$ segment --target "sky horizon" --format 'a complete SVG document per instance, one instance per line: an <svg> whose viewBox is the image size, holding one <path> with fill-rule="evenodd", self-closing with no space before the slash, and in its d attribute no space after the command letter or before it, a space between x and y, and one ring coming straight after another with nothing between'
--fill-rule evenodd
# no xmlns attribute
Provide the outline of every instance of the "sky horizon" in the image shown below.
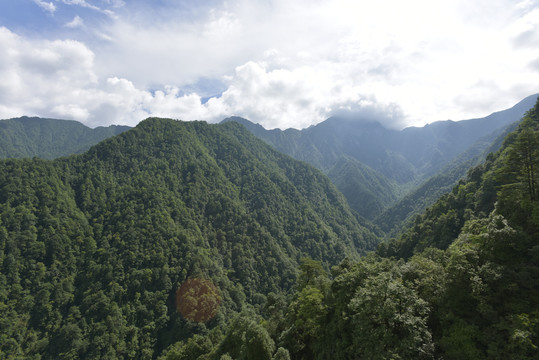
<svg viewBox="0 0 539 360"><path fill-rule="evenodd" d="M0 77L0 120L24 115L77 120L91 127L119 124L133 126L149 116L216 122L230 116L241 116L268 128L305 128L333 116L346 114L362 120L377 121L390 128L419 126L441 120L460 120L483 117L511 107L526 97L539 92L539 0L444 1L422 0L398 1L306 0L231 0L227 1L165 0L20 0L0 2Z"/></svg>

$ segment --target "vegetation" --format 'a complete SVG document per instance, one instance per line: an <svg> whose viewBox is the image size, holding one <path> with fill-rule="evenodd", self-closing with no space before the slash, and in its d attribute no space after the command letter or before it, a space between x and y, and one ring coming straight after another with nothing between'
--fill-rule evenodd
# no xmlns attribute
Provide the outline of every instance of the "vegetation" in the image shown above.
<svg viewBox="0 0 539 360"><path fill-rule="evenodd" d="M239 122L255 135L280 151L299 160L305 161L323 171L345 196L349 204L360 216L373 222L388 234L393 235L409 223L410 218L421 213L443 194L449 192L459 179L466 175L466 170L483 161L488 152L497 150L501 144L496 140L510 124L518 122L527 110L533 107L537 98L536 94L523 100L512 108L478 119L462 121L438 121L420 128L410 127L400 131L383 128L374 118L361 119L345 118L331 118L314 126L301 130L289 129L282 131L278 129L268 130L245 119L235 117L224 120Z"/></svg>
<svg viewBox="0 0 539 360"><path fill-rule="evenodd" d="M358 221L339 192L320 171L272 150L234 122L214 126L200 122L184 123L161 119L148 119L132 130L102 142L84 154L51 161L32 159L0 161L0 358L59 359L77 358L240 359L536 359L539 343L539 100L502 144L501 150L488 156L486 162L469 170L468 176L421 215L399 238L379 245L375 254L378 238Z"/></svg>
<svg viewBox="0 0 539 360"><path fill-rule="evenodd" d="M490 155L485 164L470 170L467 180L460 183L451 194L443 197L422 216L418 217L413 227L395 242L381 245L377 254L372 253L356 261L345 259L328 272L320 262L306 258L301 261L300 273L293 291L287 295L269 294L260 316L245 313L238 316L219 336L215 330L204 337L205 348L195 355L200 359L251 359L250 345L257 344L257 352L262 358L291 359L536 359L539 343L539 231L539 201L537 197L539 150L539 102L526 115L517 130L509 135L498 153ZM189 341L176 344L166 355L166 359L182 359L193 346Z"/></svg>
<svg viewBox="0 0 539 360"><path fill-rule="evenodd" d="M0 121L0 158L22 158L35 156L46 159L51 159L81 153L87 150L92 146L105 139L120 134L130 128L126 126L120 126L98 127L94 129L89 128L78 122L74 121L47 119L32 117L19 118Z"/></svg>
<svg viewBox="0 0 539 360"><path fill-rule="evenodd" d="M406 195L394 204L388 207L372 221L386 233L386 237L394 236L404 229L410 226L416 216L422 214L429 206L433 204L442 196L451 192L454 186L458 184L459 180L466 177L470 168L480 165L485 161L487 155L498 150L502 145L503 140L510 132L514 131L518 123L515 123L500 132L496 131L488 136L483 138L470 148L461 154L438 172Z"/></svg>
<svg viewBox="0 0 539 360"><path fill-rule="evenodd" d="M184 123L171 120L148 119L132 130L104 141L83 154L51 161L38 159L2 160L0 164L0 358L8 357L53 359L72 358L155 358L171 345L184 338L189 346L189 356L207 347L209 329L221 329L233 313L246 308L259 309L269 293L285 293L295 282L300 257L308 256L321 261L326 268L347 256L354 258L377 245L377 238L358 224L346 202L327 178L314 168L278 153L243 129L239 124L210 125L199 122ZM237 331L260 334L261 327L249 324ZM265 344L263 331L260 344L255 342L245 347L248 353ZM199 283L181 291L182 284Z"/></svg>
<svg viewBox="0 0 539 360"><path fill-rule="evenodd" d="M391 180L367 166L362 164L356 159L344 157L329 170L327 175L346 198L351 208L355 210L360 214L366 216L370 221L374 217L381 214L384 209L395 203L400 196L400 190L396 182Z"/></svg>

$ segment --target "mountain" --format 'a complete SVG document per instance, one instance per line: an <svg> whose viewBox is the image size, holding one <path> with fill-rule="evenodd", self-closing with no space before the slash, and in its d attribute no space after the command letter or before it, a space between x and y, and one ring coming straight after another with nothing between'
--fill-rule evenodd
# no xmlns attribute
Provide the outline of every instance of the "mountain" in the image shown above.
<svg viewBox="0 0 539 360"><path fill-rule="evenodd" d="M343 157L330 169L327 175L346 198L350 206L362 215L379 214L389 206L393 204L400 198L399 194L401 190L396 182L389 179L378 172L360 162L356 159L348 157Z"/></svg>
<svg viewBox="0 0 539 360"><path fill-rule="evenodd" d="M52 160L34 159L3 159L0 164L0 357L41 358L156 358L171 344L188 339L198 339L210 329L223 327L234 313L247 308L258 309L266 302L266 298L289 290L296 282L300 260L305 257L316 259L327 269L344 258L354 259L377 246L378 238L359 223L343 197L326 176L313 167L277 152L234 122L218 125L151 118L142 122L135 128L101 142L82 154Z"/></svg>
<svg viewBox="0 0 539 360"><path fill-rule="evenodd" d="M89 128L78 122L74 121L39 118L35 117L23 117L0 121L0 158L9 158L38 157L46 159L51 159L83 152L102 140L121 133L131 128L126 126L120 126L98 127L94 129Z"/></svg>
<svg viewBox="0 0 539 360"><path fill-rule="evenodd" d="M381 124L362 119L340 118L331 118L321 123L302 130L288 129L283 131L278 129L266 130L261 126L237 117L230 118L223 120L239 122L255 135L279 150L299 160L305 161L324 171L346 196L350 204L361 216L371 220L381 217L382 212L394 205L401 210L405 206L396 202L434 175L440 177L440 171L449 167L453 169L464 163L451 179L455 181L460 177L468 166L479 160L472 160L485 150L507 126L520 120L526 111L533 106L538 95L528 97L509 109L492 114L484 118L459 121L440 121L421 127L411 127L399 131L384 128ZM404 220L408 214L400 215L386 228L390 229ZM422 205L411 210L420 211L424 209ZM373 179L372 182L357 181L359 179ZM444 188L451 187L453 182L447 182ZM434 201L435 196L431 196L429 201Z"/></svg>
<svg viewBox="0 0 539 360"><path fill-rule="evenodd" d="M520 120L528 110L534 106L539 94L535 94L527 97L509 109L497 112L483 118L458 121L438 121L420 128L411 127L402 130L401 135L392 139L392 149L403 155L406 159L412 163L422 177L427 177L435 173L458 155L465 151L483 138L504 130L508 126Z"/></svg>
<svg viewBox="0 0 539 360"><path fill-rule="evenodd" d="M393 236L409 225L411 219L422 212L444 194L449 193L459 180L465 178L469 170L483 162L489 154L498 150L501 146L504 138L517 127L518 121L503 129L498 129L492 133L480 139L471 147L459 155L448 164L427 180L407 194L401 199L381 212L373 221L376 224L389 236Z"/></svg>
<svg viewBox="0 0 539 360"><path fill-rule="evenodd" d="M539 100L525 116L522 121L504 136L502 134L501 148L495 153L490 153L482 163L468 170L467 177L463 179L448 193L443 195L423 213L415 218L414 223L394 240L378 247L380 255L407 258L430 247L444 249L448 248L461 232L466 223L479 218L484 218L494 211L511 221L512 225L524 231L536 231L539 224L536 189L539 178L537 174L539 167Z"/></svg>
<svg viewBox="0 0 539 360"><path fill-rule="evenodd" d="M370 254L357 261L345 259L328 273L318 261L306 259L301 262L299 275L295 287L287 296L269 296L260 314L240 313L223 331L212 330L207 335L172 345L162 359L321 359L537 359L539 337L539 100L516 128L506 136L499 151L489 154L485 162L470 170L467 177L416 219L411 227L397 240L381 244L377 254Z"/></svg>

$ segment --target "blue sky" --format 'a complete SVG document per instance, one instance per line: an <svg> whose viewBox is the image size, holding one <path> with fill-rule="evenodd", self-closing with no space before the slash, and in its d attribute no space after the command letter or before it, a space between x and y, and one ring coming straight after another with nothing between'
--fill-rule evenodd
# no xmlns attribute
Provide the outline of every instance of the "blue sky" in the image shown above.
<svg viewBox="0 0 539 360"><path fill-rule="evenodd" d="M319 122L335 114L350 113L362 120L378 120L387 126L400 127L448 119L458 120L483 116L511 106L539 89L539 0L477 0L473 1L401 0L358 1L354 0L230 0L226 1L164 0L154 1L130 0L0 0L0 82L0 119L26 115L78 120L90 126L117 124L135 125L147 116L163 116L186 120L200 119L215 122L232 115L243 116L268 128L302 128Z"/></svg>

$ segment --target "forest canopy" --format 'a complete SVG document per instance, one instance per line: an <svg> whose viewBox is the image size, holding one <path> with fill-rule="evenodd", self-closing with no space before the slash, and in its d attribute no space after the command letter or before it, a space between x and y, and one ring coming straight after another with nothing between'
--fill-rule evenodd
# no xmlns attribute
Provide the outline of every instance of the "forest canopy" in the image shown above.
<svg viewBox="0 0 539 360"><path fill-rule="evenodd" d="M208 125L202 122L183 122L153 118L142 122L134 129L102 142L83 154L50 161L38 159L7 159L0 162L0 357L49 358L155 358L173 343L227 323L231 314L242 310L247 305L258 307L265 303L267 294L288 292L297 278L299 259L307 256L322 262L326 268L347 256L357 259L360 254L376 247L377 237L368 229L360 225L344 199L327 178L314 168L276 152L249 133L239 124ZM200 279L212 284L211 292L185 292L184 301L200 300L201 307L220 305L205 318L192 312L201 310L195 306L181 315L175 300L181 285L191 279Z"/></svg>
<svg viewBox="0 0 539 360"><path fill-rule="evenodd" d="M104 141L83 154L51 161L32 159L0 160L0 357L39 359L117 358L168 359L536 359L539 343L539 101L525 116L516 129L506 137L500 150L489 155L484 163L469 170L467 176L416 219L398 238L380 244L375 228L362 222L327 178L315 168L278 153L233 122L214 126L201 122L184 123L165 119L148 119L134 129Z"/></svg>

